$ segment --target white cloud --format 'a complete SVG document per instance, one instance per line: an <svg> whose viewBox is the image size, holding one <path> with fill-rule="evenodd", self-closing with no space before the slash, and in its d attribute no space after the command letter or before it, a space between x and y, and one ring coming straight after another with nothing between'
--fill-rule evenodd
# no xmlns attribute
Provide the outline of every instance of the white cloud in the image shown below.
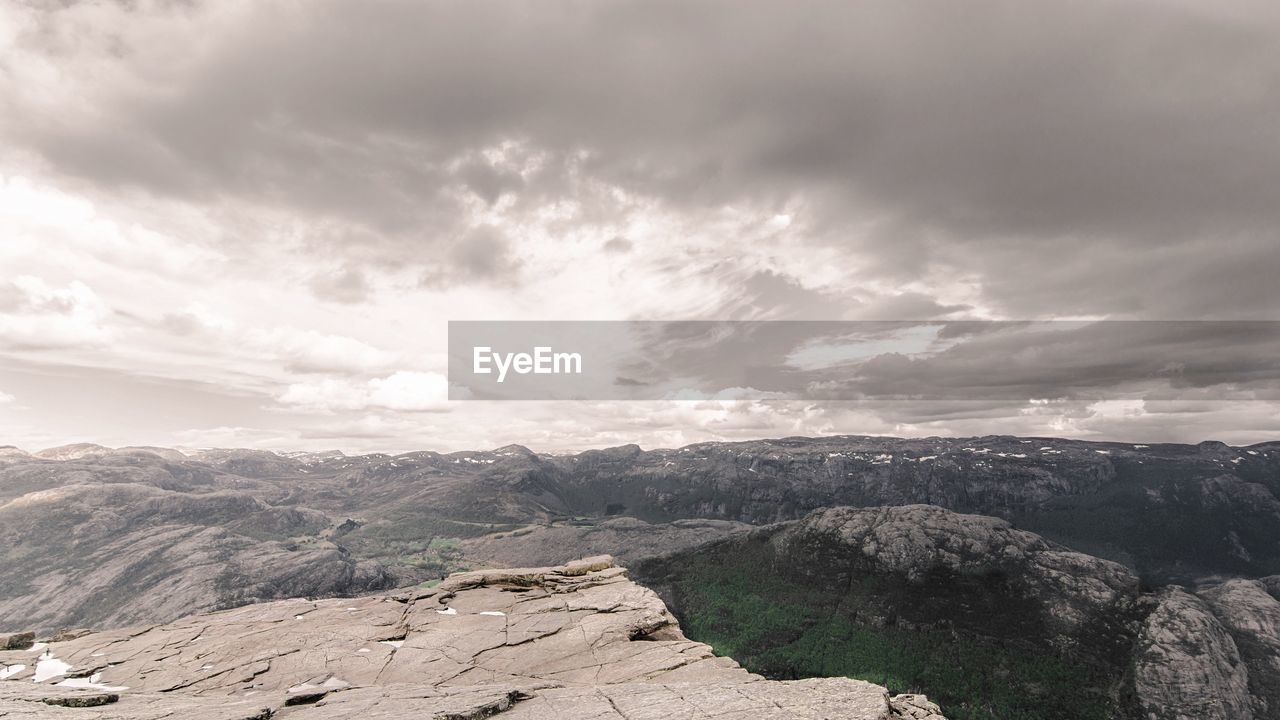
<svg viewBox="0 0 1280 720"><path fill-rule="evenodd" d="M361 411L371 409L381 409L406 412L443 411L447 409L448 382L444 375L428 372L398 371L386 377L371 379L363 382L346 379L332 378L290 384L277 398L281 404L303 409L329 412L338 411Z"/></svg>
<svg viewBox="0 0 1280 720"><path fill-rule="evenodd" d="M445 376L435 373L399 371L386 378L374 379L369 382L369 399L371 405L394 410L417 411L439 409L443 407L448 395L448 383Z"/></svg>
<svg viewBox="0 0 1280 720"><path fill-rule="evenodd" d="M111 308L86 284L77 280L63 287L55 287L39 277L23 275L11 281L8 288L0 288L0 346L19 349L64 348L96 347L108 344L116 335L106 324Z"/></svg>
<svg viewBox="0 0 1280 720"><path fill-rule="evenodd" d="M50 254L59 262L73 265L80 271L90 264L104 265L112 268L130 268L143 273L168 277L205 277L226 262L226 258L215 250L156 230L138 222L118 219L103 213L98 206L87 198L22 176L0 174L0 227L4 228L6 239L0 258Z"/></svg>
<svg viewBox="0 0 1280 720"><path fill-rule="evenodd" d="M360 340L347 336L289 327L277 327L269 329L249 328L245 330L242 339L250 347L260 353L278 358L290 368L302 372L367 371L386 367L395 360L395 354L380 349Z"/></svg>

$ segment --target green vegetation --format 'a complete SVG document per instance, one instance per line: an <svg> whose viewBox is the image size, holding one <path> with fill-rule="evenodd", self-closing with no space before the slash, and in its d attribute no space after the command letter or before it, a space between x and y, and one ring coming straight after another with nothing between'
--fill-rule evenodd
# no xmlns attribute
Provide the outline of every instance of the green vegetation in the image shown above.
<svg viewBox="0 0 1280 720"><path fill-rule="evenodd" d="M501 530L506 531L517 526L469 523L435 517L404 516L381 519L359 527L341 536L336 542L358 557L376 560L384 564L408 567L428 575L443 575L466 568L462 565L463 553L460 546L461 540Z"/></svg>
<svg viewBox="0 0 1280 720"><path fill-rule="evenodd" d="M429 516L399 516L395 518L381 519L354 529L337 539L338 543L356 556L381 562L386 565L399 565L423 571L427 574L446 574L463 569L461 539L482 536L495 530L510 530L514 525L475 524Z"/></svg>
<svg viewBox="0 0 1280 720"><path fill-rule="evenodd" d="M770 563L761 559L756 546L751 553L731 552L685 560L673 575L672 590L686 635L711 645L718 654L731 656L752 671L777 679L823 676L848 676L884 685L893 693L920 692L928 694L952 720L1104 720L1123 716L1110 692L1118 679L1115 672L1058 656L1024 643L950 630L912 628L885 622L875 597L887 590L872 580L839 593L798 586L770 572Z"/></svg>

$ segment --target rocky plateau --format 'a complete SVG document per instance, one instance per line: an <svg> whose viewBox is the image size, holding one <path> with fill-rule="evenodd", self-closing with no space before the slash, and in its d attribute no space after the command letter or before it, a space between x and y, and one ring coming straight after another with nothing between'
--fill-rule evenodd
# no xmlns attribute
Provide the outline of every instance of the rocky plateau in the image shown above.
<svg viewBox="0 0 1280 720"><path fill-rule="evenodd" d="M608 557L593 557L558 567L457 573L436 587L348 599L279 601L186 617L172 623L117 629L0 652L0 717L43 718L243 720L263 718L429 718L463 720L475 718L633 720L665 718L881 720L900 717L943 720L936 707L920 696L890 697L885 689L862 681L834 678L780 682L763 679L683 636L675 619L654 593L633 583Z"/></svg>

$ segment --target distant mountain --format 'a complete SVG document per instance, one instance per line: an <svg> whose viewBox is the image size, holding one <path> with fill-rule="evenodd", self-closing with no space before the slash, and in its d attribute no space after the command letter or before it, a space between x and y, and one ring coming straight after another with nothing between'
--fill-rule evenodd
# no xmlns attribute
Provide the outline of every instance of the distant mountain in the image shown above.
<svg viewBox="0 0 1280 720"><path fill-rule="evenodd" d="M350 596L439 579L451 571L475 567L556 565L587 554L618 554L671 602L689 634L771 676L858 675L902 692L928 690L955 720L1023 716L1069 702L1054 718L1269 718L1280 712L1280 448L1280 442L1237 448L1220 443L1143 445L1009 437L903 439L843 436L703 444L648 452L633 445L566 455L539 454L515 445L489 451L348 456L337 452L279 454L260 450L66 446L35 454L0 450L0 631L121 627L280 598Z"/></svg>
<svg viewBox="0 0 1280 720"><path fill-rule="evenodd" d="M297 594L350 594L396 583L429 580L457 568L519 561L559 562L581 551L620 553L632 561L691 546L720 528L682 526L681 521L721 521L757 525L794 520L826 507L925 504L1000 518L1075 550L1123 564L1145 586L1280 575L1280 442L1237 448L1218 443L1142 445L1009 437L907 439L841 436L694 445L678 449L645 451L633 445L566 455L539 454L517 445L491 451L348 456L337 453L305 453L292 458L261 450L213 449L174 454L161 448L110 449L82 444L42 452L60 459L11 453L0 458L0 623L49 626L132 621L154 611L159 621L193 610ZM239 587L221 586L214 575L179 573L187 545L209 530L227 534L209 545L218 557L245 556L239 565L272 577L291 562L311 568L316 582L257 582L249 571ZM81 602L83 571L100 564L129 577L171 572L174 585L135 583L126 595Z"/></svg>
<svg viewBox="0 0 1280 720"><path fill-rule="evenodd" d="M103 454L113 453L113 449L91 443L76 443L49 448L33 453L37 457L52 460L73 460Z"/></svg>

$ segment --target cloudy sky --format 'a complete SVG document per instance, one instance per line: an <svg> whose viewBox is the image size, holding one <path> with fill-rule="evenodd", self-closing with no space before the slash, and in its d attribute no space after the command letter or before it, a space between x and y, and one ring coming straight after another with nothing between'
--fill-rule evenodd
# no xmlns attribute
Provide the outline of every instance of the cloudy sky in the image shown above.
<svg viewBox="0 0 1280 720"><path fill-rule="evenodd" d="M294 0L18 0L0 5L0 442L32 449L68 442L394 451L491 447L514 441L547 451L633 442L646 446L791 434L1039 434L1136 440L1268 440L1280 431L1273 375L1199 378L1193 398L1150 402L1117 385L1114 396L1066 397L1034 385L978 403L936 404L791 399L767 393L656 402L447 402L447 320L1276 320L1280 297L1280 5L1266 0L1079 0L1071 3L757 0ZM1007 349L988 342L961 354L963 374L1001 373ZM1198 353L1220 351L1226 368L1256 369L1252 350L1190 338ZM889 347L869 368L892 368L929 349ZM1131 363L1151 338L1107 344Z"/></svg>

